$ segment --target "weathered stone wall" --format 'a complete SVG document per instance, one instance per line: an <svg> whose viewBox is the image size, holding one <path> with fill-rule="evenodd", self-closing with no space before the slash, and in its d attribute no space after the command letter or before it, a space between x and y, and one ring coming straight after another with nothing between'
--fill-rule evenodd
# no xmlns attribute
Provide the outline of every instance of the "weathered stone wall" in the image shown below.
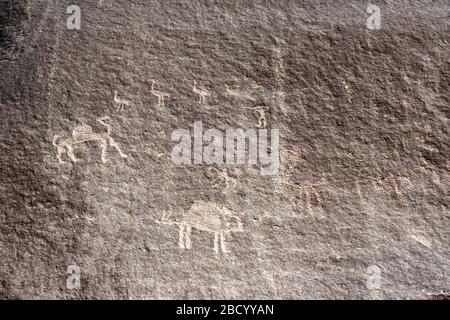
<svg viewBox="0 0 450 320"><path fill-rule="evenodd" d="M366 1L151 1L147 0L21 1L1 1L0 88L0 298L270 298L297 299L302 298L427 299L427 294L450 290L449 230L449 90L448 1L374 1L381 11L381 29L367 29ZM175 144L170 137L175 130L192 128L194 121L202 121L204 129L255 128L259 125L280 130L280 166L276 176L261 176L259 165L174 164L170 155ZM67 6L77 4L81 10L80 30L67 28ZM69 265L79 266L81 288L71 290L67 284ZM224 249L215 239L216 230L230 230L238 220L243 227L224 234ZM102 146L111 136L119 147L109 144L102 158ZM156 90L169 94L160 104L152 81ZM195 92L194 88L208 92L204 102ZM121 110L118 98L131 102ZM379 275L380 282L370 282ZM190 237L187 228L193 226Z"/></svg>

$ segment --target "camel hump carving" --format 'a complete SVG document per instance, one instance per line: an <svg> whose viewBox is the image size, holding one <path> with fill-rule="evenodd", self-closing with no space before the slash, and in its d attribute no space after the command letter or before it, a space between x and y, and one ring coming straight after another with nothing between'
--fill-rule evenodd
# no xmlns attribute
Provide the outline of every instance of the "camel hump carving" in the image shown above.
<svg viewBox="0 0 450 320"><path fill-rule="evenodd" d="M94 132L91 126L83 123L75 127L71 135L65 137L57 134L53 139L53 144L57 149L57 158L61 164L65 163L62 159L63 154L67 153L68 157L74 162L81 161L76 156L74 150L75 146L88 141L95 141L101 144L101 158L103 163L107 163L106 154L108 145L114 147L119 153L122 158L126 158L128 156L123 153L118 144L111 136L112 126L108 123L109 117L103 117L96 120L106 128L107 132Z"/></svg>
<svg viewBox="0 0 450 320"><path fill-rule="evenodd" d="M87 136L91 135L94 133L92 127L86 124L83 123L74 128L74 129L72 133L73 140L76 141L80 141Z"/></svg>
<svg viewBox="0 0 450 320"><path fill-rule="evenodd" d="M225 235L231 232L242 232L244 231L242 222L239 216L226 208L220 206L215 203L200 200L194 202L191 207L182 217L180 221L169 218L164 213L160 221L155 221L158 223L170 225L179 225L179 245L181 249L191 249L192 244L191 239L191 232L192 228L202 231L210 232L214 234L214 249L215 253L219 253L219 242L222 253L227 253L229 252L226 247L226 242Z"/></svg>

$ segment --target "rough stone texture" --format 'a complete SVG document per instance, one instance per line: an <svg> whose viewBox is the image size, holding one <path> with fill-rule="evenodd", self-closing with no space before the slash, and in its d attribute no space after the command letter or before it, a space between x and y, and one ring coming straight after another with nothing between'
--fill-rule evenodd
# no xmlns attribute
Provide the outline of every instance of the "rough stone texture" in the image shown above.
<svg viewBox="0 0 450 320"><path fill-rule="evenodd" d="M168 0L38 1L0 0L0 108L0 298L167 298L246 298L307 299L311 298L428 299L430 294L450 290L449 191L449 42L447 1L372 1L382 9L381 30L366 29L366 1L317 0L293 1L182 1ZM195 120L201 120L206 128L251 128L257 125L258 114L252 107L260 105L269 106L267 127L281 130L281 164L278 176L261 176L256 166L223 167L237 183L224 192L225 185L207 165L175 165L170 158L172 148L171 133L178 128L190 129ZM240 215L245 230L227 235L229 254L213 252L213 233L192 229L192 249L181 249L178 244L178 226L158 223L165 212L178 220L198 201L214 203ZM76 126L85 122L97 132L107 132L96 119L109 115L113 137L128 158L123 159L115 149L108 147L107 162L103 164L99 144L93 141L76 146L75 155L82 160L74 164L66 154L61 165L52 141L55 135L70 135ZM66 9L71 3L80 5L82 12L81 31L66 29ZM75 264L81 268L81 290L66 289L67 266ZM366 287L367 268L373 264L381 269L381 289L370 290ZM151 80L159 81L157 88L171 94L162 107L150 92ZM192 91L193 80L211 93L204 105ZM114 91L132 103L120 113L113 102ZM241 97L227 94L228 90L240 90Z"/></svg>

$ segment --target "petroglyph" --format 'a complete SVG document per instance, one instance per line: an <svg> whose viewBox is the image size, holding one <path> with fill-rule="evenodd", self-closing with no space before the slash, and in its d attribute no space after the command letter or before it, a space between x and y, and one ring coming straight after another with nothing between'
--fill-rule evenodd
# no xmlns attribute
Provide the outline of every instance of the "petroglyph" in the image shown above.
<svg viewBox="0 0 450 320"><path fill-rule="evenodd" d="M206 97L210 95L206 90L197 88L196 85L197 83L194 79L194 83L192 91L196 94L199 95L199 102L200 104L205 103L206 99Z"/></svg>
<svg viewBox="0 0 450 320"><path fill-rule="evenodd" d="M282 195L288 195L290 203L297 208L302 205L306 208L308 212L313 213L317 208L321 213L323 210L323 199L319 190L318 187L330 184L324 177L317 181L313 181L305 180L301 182L294 180L294 176L295 170L301 162L302 156L302 150L297 146L293 146L282 153L282 165L279 176L278 176L276 181L275 192Z"/></svg>
<svg viewBox="0 0 450 320"><path fill-rule="evenodd" d="M158 106L164 105L164 100L166 97L170 97L169 93L154 89L154 86L156 82L152 80L151 91L151 92L154 96L158 98Z"/></svg>
<svg viewBox="0 0 450 320"><path fill-rule="evenodd" d="M114 91L114 103L117 107L117 111L123 111L125 106L129 107L131 103L130 101L123 99L118 97L118 92L116 91Z"/></svg>
<svg viewBox="0 0 450 320"><path fill-rule="evenodd" d="M299 193L290 198L292 202L298 205L299 202L304 198L305 204L306 202L306 207L309 212L313 212L313 208L317 208L321 211L323 211L323 200L317 187L322 186L327 184L327 180L326 182L323 178L316 182L311 182L307 180L299 184L295 184L295 192Z"/></svg>
<svg viewBox="0 0 450 320"><path fill-rule="evenodd" d="M178 244L181 249L191 249L192 245L191 236L192 228L202 231L211 232L214 236L214 244L213 248L215 253L219 253L219 244L221 253L228 253L225 236L233 232L243 232L244 230L240 217L224 207L221 207L215 203L198 200L193 203L191 207L182 217L180 221L176 221L169 218L164 213L160 221L156 221L157 223L169 225L179 225L179 240Z"/></svg>
<svg viewBox="0 0 450 320"><path fill-rule="evenodd" d="M102 133L98 133L93 131L91 126L83 123L77 126L72 132L72 136L64 137L60 135L56 135L53 139L53 144L57 149L57 157L60 163L63 164L62 155L66 152L70 159L75 163L79 161L74 152L74 147L79 144L85 143L89 141L96 141L100 143L101 147L101 158L103 163L107 163L106 155L108 144L117 150L122 158L127 158L127 155L123 153L116 141L111 136L112 126L106 122L110 117L103 117L96 120L106 128L108 132Z"/></svg>
<svg viewBox="0 0 450 320"><path fill-rule="evenodd" d="M387 187L385 186L392 188L396 196L400 197L402 195L401 190L408 186L411 186L411 182L409 178L404 176L399 176L389 175L389 176L376 179L372 179L370 180L375 190L380 191L381 191Z"/></svg>
<svg viewBox="0 0 450 320"><path fill-rule="evenodd" d="M243 90L231 89L230 89L228 85L225 85L226 91L225 89L225 94L233 97L246 100L255 101L255 100L254 96Z"/></svg>
<svg viewBox="0 0 450 320"><path fill-rule="evenodd" d="M211 167L207 170L217 176L212 181L212 183L214 183L216 187L220 184L225 184L225 188L222 191L223 195L224 194L228 193L230 187L235 188L237 184L237 179L233 177L231 177L228 173L227 168L222 168L224 169L220 170L214 167Z"/></svg>
<svg viewBox="0 0 450 320"><path fill-rule="evenodd" d="M270 108L262 106L258 106L254 108L259 114L258 124L257 127L260 128L266 128L267 124L267 120L266 113L269 109Z"/></svg>
<svg viewBox="0 0 450 320"><path fill-rule="evenodd" d="M301 182L294 179L297 170L302 170L299 167L302 160L302 151L299 147L295 146L285 149L281 154L281 166L279 170L279 174L275 179L275 193L279 194L287 198L292 205L296 207L304 205L309 212L315 209L323 210L323 201L321 188L330 188L343 187L353 189L355 194L363 203L369 197L374 195L367 191L367 186L378 192L392 193L395 198L400 199L404 196L404 192L413 185L409 177L402 175L387 174L381 175L382 170L376 162L372 162L378 174L377 176L369 177L362 179L341 179L333 178L333 174L324 174L320 179L315 181L305 180Z"/></svg>
<svg viewBox="0 0 450 320"><path fill-rule="evenodd" d="M297 146L293 146L282 151L280 156L281 160L281 166L279 170L279 174L276 178L276 182L275 191L284 193L286 191L285 188L290 186L289 182L293 174L295 169L301 161L302 157L302 153L301 149Z"/></svg>

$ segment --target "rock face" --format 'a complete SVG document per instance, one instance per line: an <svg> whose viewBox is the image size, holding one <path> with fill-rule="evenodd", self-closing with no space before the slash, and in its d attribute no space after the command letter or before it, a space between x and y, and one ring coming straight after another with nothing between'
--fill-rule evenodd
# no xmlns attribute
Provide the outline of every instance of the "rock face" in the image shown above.
<svg viewBox="0 0 450 320"><path fill-rule="evenodd" d="M76 11L67 9L73 1L30 1L8 0L0 2L0 109L0 298L84 298L155 299L208 298L304 299L308 298L429 299L429 294L450 291L449 154L449 42L447 1L374 1L380 11L368 10L366 1L218 1L82 0L80 29L72 29ZM250 128L280 129L279 167L275 175L260 175L259 164L219 165L174 163L172 133L181 129L191 130L195 121L201 121L203 129ZM166 225L160 221L171 221L181 227ZM219 250L223 240L227 250Z"/></svg>

